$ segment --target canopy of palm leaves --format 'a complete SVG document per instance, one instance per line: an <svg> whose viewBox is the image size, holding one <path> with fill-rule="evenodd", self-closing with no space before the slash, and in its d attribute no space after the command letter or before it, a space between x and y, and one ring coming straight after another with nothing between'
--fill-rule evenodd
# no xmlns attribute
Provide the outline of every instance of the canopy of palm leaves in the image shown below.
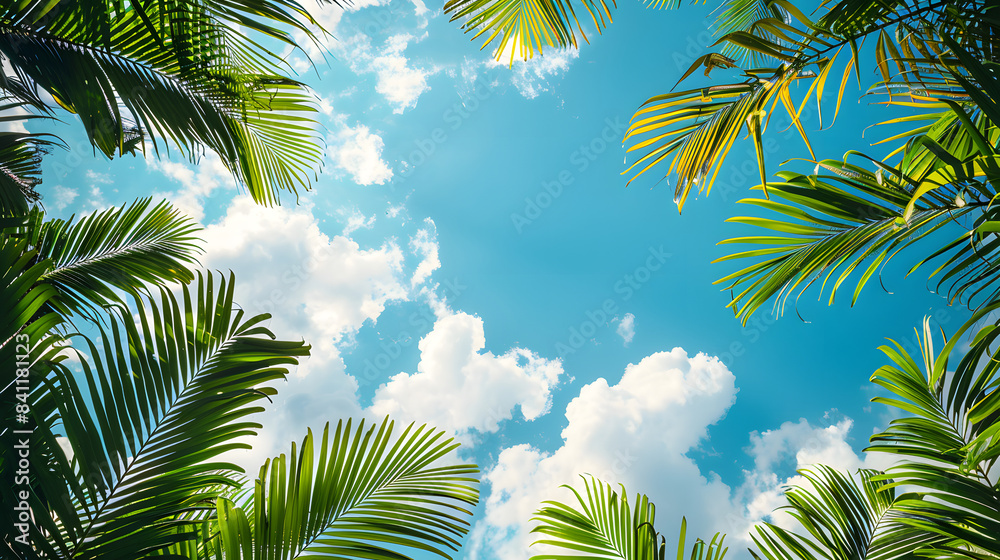
<svg viewBox="0 0 1000 560"><path fill-rule="evenodd" d="M60 108L77 115L94 147L109 157L174 148L194 162L207 150L216 153L258 203L277 203L279 191L307 187L322 158L322 147L310 113L316 110L305 85L287 76L290 70L274 49L297 46L292 33L300 33L315 42L323 32L306 9L295 0L240 0L229 2L190 0L175 2L140 0L113 2L89 0L57 0L46 2L8 2L0 8L0 57L5 65L0 77L0 110L7 110L3 120L22 119L8 110L29 110L37 116L55 116ZM43 134L0 134L0 211L5 215L26 209L26 203L37 199L40 153L58 141Z"/></svg>

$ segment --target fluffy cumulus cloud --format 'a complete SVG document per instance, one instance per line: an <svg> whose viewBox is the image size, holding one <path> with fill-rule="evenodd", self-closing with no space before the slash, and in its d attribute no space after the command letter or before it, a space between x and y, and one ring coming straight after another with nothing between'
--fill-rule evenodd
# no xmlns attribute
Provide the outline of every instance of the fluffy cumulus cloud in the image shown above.
<svg viewBox="0 0 1000 560"><path fill-rule="evenodd" d="M254 440L254 451L236 458L244 465L254 465L267 456L285 449L290 439L303 437L306 426L321 427L322 422L363 413L357 401L357 381L345 371L340 349L366 321L374 322L389 303L408 298L409 275L403 268L404 254L399 247L389 241L376 248L365 248L343 234L331 237L322 232L309 207L259 207L246 197L235 198L223 219L208 226L203 233L207 250L202 262L208 269L233 270L236 274L236 299L249 314L273 312L268 326L277 336L292 340L305 339L312 347L311 355L293 373L287 383L279 384L279 395L263 418L263 436Z"/></svg>
<svg viewBox="0 0 1000 560"><path fill-rule="evenodd" d="M383 184L393 176L392 170L382 158L382 153L384 145L382 138L377 134L372 132L368 126L359 124L353 127L343 124L336 134L331 135L330 140L329 154L335 166L349 174L352 180L359 185Z"/></svg>
<svg viewBox="0 0 1000 560"><path fill-rule="evenodd" d="M483 319L461 312L439 317L432 330L419 342L420 360L415 373L400 373L376 391L371 410L377 416L388 414L395 418L424 421L456 434L465 435L474 430L480 432L496 432L501 421L512 418L514 409L519 408L524 419L533 420L549 411L552 390L563 372L561 362L544 358L526 349L514 348L499 356L485 350L486 344Z"/></svg>
<svg viewBox="0 0 1000 560"><path fill-rule="evenodd" d="M635 334L635 316L631 313L627 313L618 321L618 325L615 332L623 339L625 347L632 342Z"/></svg>
<svg viewBox="0 0 1000 560"><path fill-rule="evenodd" d="M472 551L477 558L494 554L502 560L525 557L529 549L528 519L544 499L568 500L573 496L558 486L580 480L577 475L588 472L613 484L624 483L630 492L643 491L657 504L658 518L668 528L684 514L692 524L693 533L702 534L720 523L731 507L730 489L713 475L705 475L687 454L708 436L708 427L722 419L736 397L735 376L716 358L700 354L692 357L680 348L654 354L628 366L618 383L611 385L603 377L585 386L566 408L568 424L562 433L563 445L553 452L545 452L525 444L505 448L494 465L483 474L490 488L485 507L485 516L473 530Z"/></svg>

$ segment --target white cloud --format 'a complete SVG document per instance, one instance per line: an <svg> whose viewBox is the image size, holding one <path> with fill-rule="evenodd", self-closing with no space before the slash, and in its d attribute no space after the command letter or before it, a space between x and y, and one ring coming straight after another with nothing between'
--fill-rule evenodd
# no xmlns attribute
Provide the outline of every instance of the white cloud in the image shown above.
<svg viewBox="0 0 1000 560"><path fill-rule="evenodd" d="M85 176L91 184L113 184L114 180L109 173L104 173L96 172L92 170L86 170Z"/></svg>
<svg viewBox="0 0 1000 560"><path fill-rule="evenodd" d="M73 203L78 196L78 192L73 188L60 185L56 185L52 190L49 210L58 212L63 210Z"/></svg>
<svg viewBox="0 0 1000 560"><path fill-rule="evenodd" d="M341 235L347 236L360 229L370 229L375 226L376 216L365 216L359 209L355 208L350 209L342 208L337 212L345 218L346 223Z"/></svg>
<svg viewBox="0 0 1000 560"><path fill-rule="evenodd" d="M524 348L514 348L499 356L484 350L486 346L483 319L463 313L457 313L439 318L431 331L419 342L420 358L415 374L400 373L378 388L370 410L377 416L390 415L395 418L425 422L459 435L466 435L471 431L496 432L501 421L512 418L514 408L519 407L524 419L533 420L548 412L551 402L551 392L563 371L559 360L548 360Z"/></svg>
<svg viewBox="0 0 1000 560"><path fill-rule="evenodd" d="M338 55L347 62L352 71L358 74L374 73L376 77L376 91L384 96L392 107L395 114L402 114L406 109L415 107L419 96L429 90L427 78L439 70L412 66L404 52L410 42L416 39L413 35L406 33L396 34L389 37L379 50L371 44L371 38L362 33L358 33L343 43L337 45Z"/></svg>
<svg viewBox="0 0 1000 560"><path fill-rule="evenodd" d="M237 283L236 299L251 316L264 312L274 313L268 325L277 336L291 340L303 339L312 346L311 354L279 389L279 394L260 420L265 426L262 437L253 440L254 449L235 458L243 465L255 465L264 458L285 449L292 438L301 439L307 425L318 429L324 421L363 414L356 398L357 381L346 373L339 346L349 342L363 323L376 321L387 305L408 298L409 275L403 268L404 253L392 241L368 250L344 235L330 237L321 231L310 206L261 208L244 195L235 199L222 219L208 226L202 235L206 242L206 253L201 262L209 269L235 270Z"/></svg>
<svg viewBox="0 0 1000 560"><path fill-rule="evenodd" d="M589 473L613 484L623 483L631 493L644 492L657 504L658 521L665 529L679 522L681 514L688 515L692 535L715 531L724 516L732 510L729 488L716 477L703 475L695 462L685 455L707 437L708 427L722 419L736 395L735 376L716 358L700 354L690 358L681 347L671 351L657 353L627 367L619 383L612 385L602 378L584 386L565 411L568 424L562 433L563 445L551 454L523 444L504 449L483 478L492 488L486 500L484 517L474 528L471 547L473 557L487 550L502 560L526 557L531 539L528 533L528 521L543 499L567 499L572 495L558 486L577 483L579 474Z"/></svg>
<svg viewBox="0 0 1000 560"><path fill-rule="evenodd" d="M407 108L415 107L418 97L430 88L427 84L427 78L432 72L422 69L409 67L407 58L403 54L409 41L413 39L413 35L402 34L393 36L388 39L384 48L371 62L370 68L376 72L377 78L376 91L382 94L394 107L394 113L400 114Z"/></svg>
<svg viewBox="0 0 1000 560"><path fill-rule="evenodd" d="M411 279L411 288L417 287L430 277L432 273L440 267L439 248L436 237L436 226L432 219L426 218L424 223L428 226L419 230L410 240L410 247L413 254L421 257L421 261L416 268Z"/></svg>
<svg viewBox="0 0 1000 560"><path fill-rule="evenodd" d="M381 157L384 144L382 139L379 135L372 133L368 127L360 124L354 127L344 124L338 133L331 138L331 144L329 150L331 159L338 168L347 172L355 183L362 185L383 184L393 176L393 172Z"/></svg>
<svg viewBox="0 0 1000 560"><path fill-rule="evenodd" d="M838 421L825 426L814 426L804 419L794 422L785 422L777 429L750 433L751 445L749 452L754 459L754 470L745 473L746 477L742 487L737 492L742 502L747 504L747 517L756 520L767 518L772 522L787 529L795 529L799 525L790 516L783 512L771 513L785 504L783 488L790 486L810 486L805 478L793 472L799 469L818 464L826 465L842 471L853 473L862 468L885 470L895 461L891 455L876 453L859 456L848 441L853 422L850 418L843 417ZM778 475L783 466L790 472L787 476ZM828 419L832 416L832 411L825 414Z"/></svg>
<svg viewBox="0 0 1000 560"><path fill-rule="evenodd" d="M472 83L477 79L480 67L492 70L500 70L505 73L509 72L511 82L526 99L533 99L552 88L552 80L565 73L579 56L579 50L570 48L557 50L549 50L540 55L536 53L534 57L523 61L518 47L513 42L508 45L507 50L499 60L492 57L480 63L466 61L462 68L462 74L466 83ZM513 64L511 64L511 55L513 51Z"/></svg>
<svg viewBox="0 0 1000 560"><path fill-rule="evenodd" d="M174 191L156 191L153 197L165 197L182 212L193 219L200 222L205 219L204 204L216 189L223 188L235 191L236 187L235 179L217 154L210 152L193 168L186 164L157 158L146 158L146 164L152 169L160 172L175 182L180 184L180 188Z"/></svg>
<svg viewBox="0 0 1000 560"><path fill-rule="evenodd" d="M618 335L622 337L625 346L628 346L634 338L635 332L635 316L631 313L626 313L623 318L620 319L616 331Z"/></svg>

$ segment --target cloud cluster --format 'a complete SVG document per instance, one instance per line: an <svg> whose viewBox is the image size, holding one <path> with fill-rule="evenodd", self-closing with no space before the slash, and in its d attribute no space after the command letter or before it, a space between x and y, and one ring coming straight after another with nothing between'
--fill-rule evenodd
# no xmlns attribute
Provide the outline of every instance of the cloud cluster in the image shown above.
<svg viewBox="0 0 1000 560"><path fill-rule="evenodd" d="M329 137L330 143L328 150L329 156L336 167L348 173L353 181L359 185L365 186L376 184L384 184L392 178L393 174L392 170L382 158L382 153L384 145L383 140L378 134L372 132L367 125L358 124L353 127L342 123L340 130Z"/></svg>
<svg viewBox="0 0 1000 560"><path fill-rule="evenodd" d="M399 373L377 389L371 410L376 416L389 415L393 418L425 422L459 435L465 435L474 430L480 432L496 432L501 422L512 418L514 409L518 407L525 420L533 420L548 412L553 388L558 382L563 370L560 361L544 358L527 349L515 348L501 355L485 351L486 343L483 319L464 313L457 313L438 318L430 332L419 342L420 358L415 374Z"/></svg>

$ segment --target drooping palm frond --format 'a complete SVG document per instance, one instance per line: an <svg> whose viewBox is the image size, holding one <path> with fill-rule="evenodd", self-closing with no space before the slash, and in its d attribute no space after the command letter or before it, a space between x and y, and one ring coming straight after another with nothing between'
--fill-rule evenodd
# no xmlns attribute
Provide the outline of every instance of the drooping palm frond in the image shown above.
<svg viewBox="0 0 1000 560"><path fill-rule="evenodd" d="M79 115L92 144L109 157L133 152L151 142L153 148L174 146L194 162L206 148L215 152L259 203L277 203L278 191L309 187L310 175L322 161L322 146L310 114L316 108L304 85L283 75L288 70L281 58L262 44L264 39L295 47L293 32L315 41L321 30L306 9L294 0L241 0L219 3L199 0L169 3L140 0L118 3L61 0L56 2L12 4L0 10L0 53L14 69L27 91L39 88L49 93L61 106Z"/></svg>
<svg viewBox="0 0 1000 560"><path fill-rule="evenodd" d="M564 486L572 491L577 499L576 505L547 500L531 520L539 522L530 532L543 535L532 545L546 545L565 551L532 555L531 560L581 560L587 558L600 558L612 560L665 560L667 551L666 540L655 528L655 505L644 495L636 495L634 510L629 504L625 490L621 488L621 494L612 490L610 485L593 477L583 476L585 496L573 486ZM708 544L699 538L693 545L690 554L691 560L722 560L728 549L723 547L725 536L717 533ZM679 560L688 555L685 547L686 521L682 519L676 554Z"/></svg>
<svg viewBox="0 0 1000 560"><path fill-rule="evenodd" d="M476 465L440 463L459 445L440 431L423 426L408 425L398 437L393 435L393 423L386 420L366 428L363 420L353 431L351 422L339 423L331 435L329 423L318 442L310 430L299 448L293 443L290 453L265 462L256 481L251 501L239 506L230 499L217 500L218 537L208 547L228 560L242 559L335 557L349 559L409 560L418 550L449 559L470 527L467 519L478 500Z"/></svg>
<svg viewBox="0 0 1000 560"><path fill-rule="evenodd" d="M925 319L919 358L914 358L896 342L880 348L892 362L872 375L872 381L891 392L889 397L877 397L872 400L902 410L905 416L893 420L885 430L872 436L869 451L891 453L909 460L887 472L897 485L905 485L919 492L922 499L901 500L898 507L905 515L901 520L910 526L960 541L968 557L977 558L968 546L976 547L994 556L1000 554L1000 548L996 536L1000 530L1000 494L992 470L1000 453L1000 374L1000 352L992 349L1000 335L1000 328L990 323L976 333L971 347L953 370L949 366L949 359L956 354L967 333L980 325L984 317L1000 308L1000 304L994 304L978 312L951 339L947 339L941 353L935 353L930 325Z"/></svg>
<svg viewBox="0 0 1000 560"><path fill-rule="evenodd" d="M637 112L626 136L630 152L640 150L638 159L626 169L630 182L655 167L665 168L664 176L676 175L675 199L680 210L693 186L708 192L735 139L745 134L754 140L762 178L765 183L761 135L780 101L808 147L809 143L799 117L806 103L815 98L822 128L822 98L829 76L840 53L846 50L852 57L843 67L834 114L835 119L850 75L861 79L861 47L868 36L877 36L876 65L884 78L868 92L889 95L887 103L904 106L929 102L941 104L941 98L971 99L979 85L970 68L980 56L992 56L997 39L988 24L979 24L975 32L965 32L966 22L975 19L996 20L1000 9L984 2L859 2L852 0L823 4L829 11L815 22L786 0L730 1L718 24L725 33L719 41L727 46L721 53L709 53L698 60L711 70L713 60L742 61L744 81L653 97ZM793 101L788 86L802 79L810 85L804 97ZM923 127L890 139L908 139L942 127ZM913 116L888 121L892 123L907 122ZM772 60L775 67L754 67Z"/></svg>
<svg viewBox="0 0 1000 560"><path fill-rule="evenodd" d="M247 319L233 304L234 281L199 276L196 287L182 287L180 300L162 289L158 304L143 298L136 299L135 317L129 314L101 329L101 343L85 342L92 359L81 360L86 391L72 373L59 365L38 389L38 409L58 411L58 428L75 451L68 469L54 471L38 484L52 486L62 481L65 498L44 504L33 527L33 542L51 558L143 558L198 536L201 521L188 513L212 510L222 486L239 484L234 477L241 469L217 459L224 451L250 447L236 438L254 434L260 426L246 417L262 409L257 402L276 392L265 384L282 377L309 349L301 342L277 341L262 324L267 314Z"/></svg>
<svg viewBox="0 0 1000 560"><path fill-rule="evenodd" d="M803 532L797 533L771 523L758 524L751 535L760 552L750 551L755 559L782 560L889 560L912 557L916 550L943 542L940 536L904 524L898 505L901 501L918 499L907 495L897 495L895 489L880 471L861 469L856 478L824 465L798 470L808 482L808 486L797 486L786 491L787 506L781 508L802 525Z"/></svg>
<svg viewBox="0 0 1000 560"><path fill-rule="evenodd" d="M121 207L113 207L75 221L75 217L65 220L44 220L44 215L38 210L33 211L23 233L38 252L38 258L50 260L51 268L39 279L56 287L60 294L54 303L64 314L77 313L94 319L100 308L112 305L126 306L117 290L135 296L146 292L146 286L165 286L176 282L187 283L195 278L188 266L196 263L196 256L201 250L194 235L201 228L164 200L154 206L148 197Z"/></svg>
<svg viewBox="0 0 1000 560"><path fill-rule="evenodd" d="M62 146L61 142L51 135L14 132L0 132L0 217L22 216L28 212L29 204L39 201L40 196L35 188L41 181L41 158L54 146Z"/></svg>

